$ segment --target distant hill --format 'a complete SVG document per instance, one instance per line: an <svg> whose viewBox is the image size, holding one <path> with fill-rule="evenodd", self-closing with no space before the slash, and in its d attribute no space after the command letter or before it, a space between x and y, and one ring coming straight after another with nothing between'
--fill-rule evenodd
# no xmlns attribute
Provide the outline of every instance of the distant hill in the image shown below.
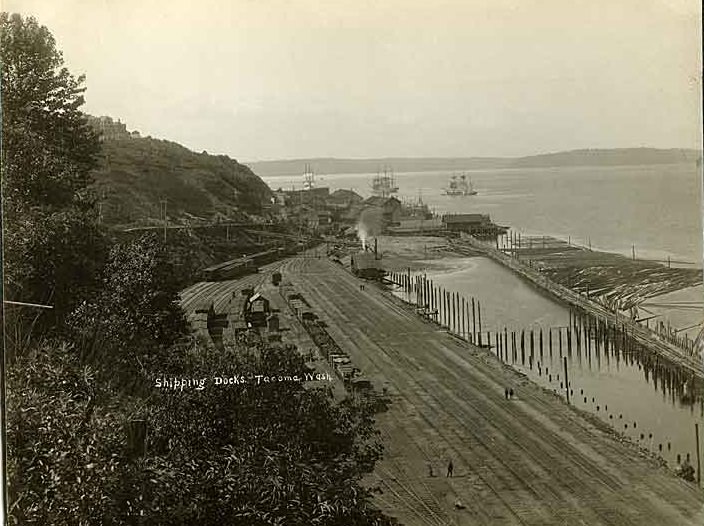
<svg viewBox="0 0 704 526"><path fill-rule="evenodd" d="M186 218L193 216L209 220L219 217L242 219L260 213L262 205L270 200L271 192L264 182L247 167L224 155L212 155L195 153L176 143L150 138L126 138L103 141L103 158L101 168L94 173L96 192L100 196L103 219L108 224L146 224L158 222L162 217L160 200L166 199L167 214L170 220Z"/></svg>
<svg viewBox="0 0 704 526"><path fill-rule="evenodd" d="M605 166L695 163L702 153L696 150L677 149L628 148L626 149L587 149L513 158L485 157L450 158L402 158L346 159L324 158L251 162L246 164L262 176L296 175L302 173L306 164L310 164L317 173L331 174L338 173L373 173L390 166L396 172L439 171L492 169L554 167L567 166Z"/></svg>

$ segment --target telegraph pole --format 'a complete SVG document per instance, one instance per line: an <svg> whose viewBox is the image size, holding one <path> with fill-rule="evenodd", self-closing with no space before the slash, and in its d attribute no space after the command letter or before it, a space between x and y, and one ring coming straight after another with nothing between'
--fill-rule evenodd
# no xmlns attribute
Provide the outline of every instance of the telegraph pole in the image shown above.
<svg viewBox="0 0 704 526"><path fill-rule="evenodd" d="M164 242L166 245L167 235L167 199L160 199L160 203L163 207L163 228Z"/></svg>

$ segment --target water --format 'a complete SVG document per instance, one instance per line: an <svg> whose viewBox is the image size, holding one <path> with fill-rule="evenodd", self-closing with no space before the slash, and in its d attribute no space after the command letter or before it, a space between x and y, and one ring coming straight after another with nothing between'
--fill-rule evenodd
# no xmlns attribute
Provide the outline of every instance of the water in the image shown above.
<svg viewBox="0 0 704 526"><path fill-rule="evenodd" d="M399 198L422 199L437 213L487 213L496 222L528 235L549 235L592 247L629 256L634 247L638 258L675 261L702 267L701 176L694 165L663 165L657 166L553 168L543 169L481 170L468 172L479 194L471 197L451 197L443 195L443 187L447 185L451 172L398 173ZM568 357L568 373L573 392L572 404L593 413L618 431L658 454L674 467L679 452L684 459L689 452L695 464L694 422L700 423L700 433L704 437L703 407L701 400L687 401L658 374L654 375L649 357L640 353L626 354L592 346L590 352L573 350ZM507 328L509 332L533 329L536 336L542 327L547 350L547 330L553 330L553 355L546 351L531 367L518 361L508 360L514 367L542 386L561 392L559 381L564 379L555 330L568 327L570 315L566 307L543 294L491 260L483 258L449 258L429 265L427 275L435 284L468 297L474 296L482 302L482 329L494 332ZM651 309L665 315L676 328L701 323L704 318L701 286L651 299ZM373 174L336 174L318 178L318 186L351 189L365 197L371 194L370 183ZM267 182L272 188L301 186L302 178L268 177ZM563 340L563 356L568 354Z"/></svg>
<svg viewBox="0 0 704 526"><path fill-rule="evenodd" d="M438 213L478 212L490 214L494 221L529 235L551 235L586 245L591 241L592 248L631 255L633 245L639 258L682 261L702 265L701 176L695 165L674 165L611 167L572 167L529 169L479 170L468 172L479 195L453 198L442 194L452 172L413 172L396 174L400 198L417 199L420 193L424 202ZM371 195L370 182L374 174L335 174L318 176L316 185L339 189L351 189L365 197ZM289 189L294 185L300 189L303 181L301 176L264 178L270 187Z"/></svg>
<svg viewBox="0 0 704 526"><path fill-rule="evenodd" d="M568 352L566 331L570 323L570 310L545 295L490 259L475 256L471 258L455 258L429 262L428 270L423 273L434 285L468 298L474 297L481 302L483 343L486 343L486 332L491 331L492 352L496 353L496 333L508 332L508 363L540 385L565 397L563 356L567 359L572 404L596 416L616 430L664 459L674 468L677 464L677 454L683 459L690 453L692 464L696 466L695 423L699 423L701 432L704 436L704 404L701 399L691 400L683 398L681 378L668 377L668 371L653 371L654 356L641 352L627 352L610 347L605 349L602 341L598 344L592 339L588 350L583 340L577 349L576 336L572 336L572 350ZM520 357L520 331L525 333L525 362ZM531 368L529 359L531 329L534 337L534 360ZM516 330L517 350L514 358L511 351L511 332ZM396 293L408 301L415 301L415 293L407 294L397 289ZM541 328L543 332L543 352L541 357L539 339ZM558 332L562 333L562 353L560 353ZM552 354L549 349L549 332L552 332Z"/></svg>
<svg viewBox="0 0 704 526"><path fill-rule="evenodd" d="M453 172L413 172L396 174L400 198L417 199L419 195L436 213L488 213L494 221L525 235L549 235L601 250L624 254L630 257L634 248L638 258L677 262L702 268L702 189L701 174L694 164L663 165L611 167L573 167L526 169L478 170L467 172L479 193L475 196L457 197L444 196L443 190ZM695 337L704 318L703 287L695 287L669 297L653 299L659 305L651 310L674 327L685 329L689 337ZM329 186L332 191L343 188L351 189L364 196L371 195L370 183L374 174L334 174L317 177L317 186ZM302 176L265 178L271 188L301 188Z"/></svg>

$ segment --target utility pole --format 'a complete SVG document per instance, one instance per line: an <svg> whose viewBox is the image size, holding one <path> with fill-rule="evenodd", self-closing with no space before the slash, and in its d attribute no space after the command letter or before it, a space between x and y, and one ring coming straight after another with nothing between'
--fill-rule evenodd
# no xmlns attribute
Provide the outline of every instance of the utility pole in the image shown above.
<svg viewBox="0 0 704 526"><path fill-rule="evenodd" d="M160 199L160 203L163 208L162 210L163 216L163 228L164 242L166 245L167 237L167 199Z"/></svg>

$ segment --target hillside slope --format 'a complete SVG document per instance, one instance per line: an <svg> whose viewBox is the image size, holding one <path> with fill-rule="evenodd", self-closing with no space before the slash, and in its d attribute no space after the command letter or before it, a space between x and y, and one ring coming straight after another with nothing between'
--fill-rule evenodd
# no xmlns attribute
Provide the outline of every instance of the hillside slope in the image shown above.
<svg viewBox="0 0 704 526"><path fill-rule="evenodd" d="M195 153L176 143L150 138L104 140L102 165L94 174L94 187L100 199L103 221L108 224L149 224L157 222L163 218L161 200L166 200L167 215L170 221L200 218L210 221L219 218L243 219L260 213L262 205L270 200L271 192L264 182L247 167L226 156Z"/></svg>

